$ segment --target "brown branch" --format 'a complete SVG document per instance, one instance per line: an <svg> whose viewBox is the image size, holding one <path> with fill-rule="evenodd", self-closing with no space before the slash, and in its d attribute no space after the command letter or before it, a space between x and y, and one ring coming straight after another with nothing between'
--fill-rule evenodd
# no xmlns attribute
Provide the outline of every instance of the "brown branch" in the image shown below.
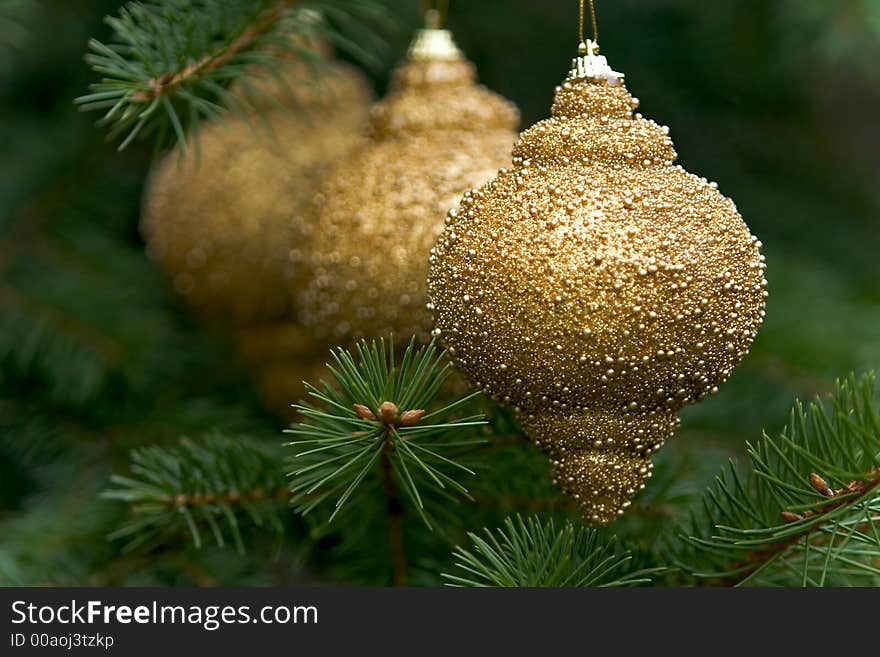
<svg viewBox="0 0 880 657"><path fill-rule="evenodd" d="M425 416L424 409L413 409L401 411L395 403L385 400L375 411L362 404L354 404L353 408L360 418L381 424L383 428L383 444L380 459L380 468L383 485L386 494L389 525L389 547L391 554L393 582L394 586L406 586L407 564L403 532L403 508L397 486L394 480L392 467L391 456L395 448L393 441L396 428L414 426Z"/></svg>
<svg viewBox="0 0 880 657"><path fill-rule="evenodd" d="M279 500L287 500L293 495L288 489L282 488L267 492L259 488L245 493L237 491L232 491L222 494L207 493L203 494L197 494L190 496L182 494L171 496L161 496L157 498L158 502L175 506L179 508L223 503L234 504L240 502L255 502L274 499Z"/></svg>
<svg viewBox="0 0 880 657"><path fill-rule="evenodd" d="M169 72L147 81L147 89L134 93L131 98L140 102L148 103L161 96L166 95L195 77L207 75L226 63L238 54L248 48L256 41L272 29L284 15L285 10L294 4L296 0L280 0L274 6L258 15L253 23L245 29L225 47L190 64L178 72Z"/></svg>
<svg viewBox="0 0 880 657"><path fill-rule="evenodd" d="M391 436L391 431L385 431L385 443L379 463L382 474L382 481L388 500L388 544L391 551L392 579L394 586L406 586L406 551L403 545L403 509L391 469L391 452L394 448Z"/></svg>
<svg viewBox="0 0 880 657"><path fill-rule="evenodd" d="M386 428L383 449L380 459L380 466L384 488L387 496L387 507L389 519L389 545L391 553L393 573L393 586L406 586L407 563L403 537L403 510L398 491L393 476L390 455L394 448L392 440L392 431Z"/></svg>
<svg viewBox="0 0 880 657"><path fill-rule="evenodd" d="M835 490L830 489L823 479L817 473L810 473L810 482L813 487L829 500L817 508L800 514L782 510L781 515L786 522L795 522L809 518L820 518L840 507L861 499L868 493L880 487L880 468L867 472L865 479L849 482L845 487ZM787 539L770 544L759 549L748 552L744 561L732 564L730 570L747 569L744 574L740 573L734 578L724 578L717 582L722 585L729 586L736 585L754 573L760 566L801 542L809 539L818 530L822 523L821 521L812 523L800 532Z"/></svg>

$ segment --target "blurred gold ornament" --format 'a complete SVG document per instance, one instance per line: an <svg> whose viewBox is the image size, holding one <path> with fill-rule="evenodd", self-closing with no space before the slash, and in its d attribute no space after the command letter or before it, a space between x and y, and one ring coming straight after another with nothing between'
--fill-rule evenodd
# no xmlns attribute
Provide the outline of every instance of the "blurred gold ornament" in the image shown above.
<svg viewBox="0 0 880 657"><path fill-rule="evenodd" d="M447 30L432 28L419 31L406 60L396 69L388 96L373 108L371 141L348 157L324 178L317 200L317 220L312 255L313 278L298 300L298 313L306 325L335 344L348 344L361 337L392 335L428 337L431 319L425 308L427 261L430 249L443 227L443 219L465 191L490 179L499 167L509 162L519 113L511 103L476 83L474 66L463 58Z"/></svg>
<svg viewBox="0 0 880 657"><path fill-rule="evenodd" d="M234 116L202 127L197 145L183 155L175 148L152 172L144 192L142 227L149 253L156 258L173 281L174 288L199 312L235 325L251 324L282 316L289 310L292 287L302 284L304 258L314 222L306 212L320 177L327 167L360 143L367 118L371 93L365 80L352 67L333 61L319 67L320 78L312 82L311 73L301 61L288 63L277 78L265 78L252 84L255 114L250 121Z"/></svg>
<svg viewBox="0 0 880 657"><path fill-rule="evenodd" d="M550 454L555 480L578 504L585 517L604 524L623 512L651 472L650 457L679 426L678 410L713 393L747 352L763 319L766 294L763 255L732 201L717 191L717 186L672 164L677 157L667 129L633 112L639 103L623 86L623 76L611 69L590 40L574 63L569 77L556 91L551 117L524 131L514 151L513 166L480 189L467 194L431 253L429 295L437 329L458 366L482 389L517 410L525 433Z"/></svg>

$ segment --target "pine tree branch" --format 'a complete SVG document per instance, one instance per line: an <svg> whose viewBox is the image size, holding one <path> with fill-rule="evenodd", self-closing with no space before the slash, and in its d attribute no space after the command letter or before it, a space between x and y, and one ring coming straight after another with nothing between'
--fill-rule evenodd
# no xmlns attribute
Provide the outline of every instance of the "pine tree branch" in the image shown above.
<svg viewBox="0 0 880 657"><path fill-rule="evenodd" d="M825 486L817 491L830 498L828 502L821 504L816 509L808 509L801 513L781 510L780 515L785 522L806 525L801 531L782 541L761 546L746 554L745 560L730 565L729 569L738 574L736 578L720 580L719 583L726 586L736 586L746 581L768 563L778 558L790 549L802 543L815 541L820 543L828 538L820 532L823 524L828 524L831 512L845 505L857 505L867 496L871 495L880 485L880 468L865 474L864 478L848 482L846 486L835 490L830 489L816 473L812 473L810 477L811 482L821 481ZM872 514L863 526L863 532L880 519L880 515ZM833 518L829 522L835 522Z"/></svg>
<svg viewBox="0 0 880 657"><path fill-rule="evenodd" d="M492 531L485 529L483 535L468 534L474 546L471 551L458 546L454 552L457 572L443 575L450 585L478 587L491 586L542 587L634 586L649 583L652 576L660 574L664 569L633 569L631 552L621 549L615 538L605 538L597 530L565 522L558 530L553 519L543 520L536 516L524 519L518 515L505 519L503 528Z"/></svg>
<svg viewBox="0 0 880 657"><path fill-rule="evenodd" d="M334 365L328 367L335 380L335 385L324 384L322 390L309 385L309 392L318 405L298 405L294 407L305 419L285 432L296 437L288 444L293 450L290 475L295 507L305 515L335 499L328 521L332 521L354 495L369 495L375 486L382 486L383 458L391 465L391 480L427 525L431 525L423 491L443 495L455 491L467 497L468 491L453 475L457 473L473 474L472 470L442 453L483 444L481 439L450 440L450 436L470 427L486 424L479 415L447 420L448 415L474 395L453 402L430 412L423 410L433 404L449 373L449 365L433 344L417 349L412 341L397 365L393 342L360 342L356 347L357 359L343 348L333 352Z"/></svg>
<svg viewBox="0 0 880 657"><path fill-rule="evenodd" d="M34 4L28 0L5 0L0 6L0 72L4 72L8 67L12 66L15 56L24 49L29 40L31 32L29 23L34 12Z"/></svg>
<svg viewBox="0 0 880 657"><path fill-rule="evenodd" d="M287 507L289 495L276 449L247 439L232 439L214 434L198 442L185 438L172 448L154 446L137 449L132 454L131 475L112 477L114 487L104 493L104 498L122 501L129 505L134 517L112 534L110 538L127 540L126 550L155 546L186 530L197 548L204 544L203 533L207 531L212 534L218 547L226 546L226 535L231 535L238 552L245 552L244 525L267 526L277 534L285 531L280 512Z"/></svg>
<svg viewBox="0 0 880 657"><path fill-rule="evenodd" d="M680 532L683 544L669 547L681 569L703 583L722 585L850 585L880 582L880 528L880 395L874 376L852 377L837 383L836 390L826 403L816 402L805 408L797 402L788 425L779 437L766 436L748 449L753 471L744 478L733 464L724 470L706 494L700 511L695 512Z"/></svg>
<svg viewBox="0 0 880 657"><path fill-rule="evenodd" d="M284 502L290 498L290 492L285 486L274 490L266 491L261 488L257 488L247 491L230 490L226 492L214 493L197 493L190 495L180 493L174 496L160 495L155 498L156 502L177 508L207 506L227 504L245 504L255 502L261 502L274 499Z"/></svg>
<svg viewBox="0 0 880 657"><path fill-rule="evenodd" d="M248 26L226 46L213 53L206 55L177 72L167 72L157 77L153 77L146 81L147 89L137 91L132 95L132 99L139 102L148 103L159 97L173 92L180 87L191 82L194 78L206 76L223 66L240 53L250 48L263 36L278 24L287 9L293 6L297 0L279 0L276 4L258 14L252 23Z"/></svg>
<svg viewBox="0 0 880 657"><path fill-rule="evenodd" d="M115 33L111 43L90 40L86 61L103 79L89 87L91 92L75 100L81 109L105 112L100 123L110 126L110 137L123 135L120 150L137 138L151 136L159 148L171 140L186 149L188 136L204 119L218 119L231 110L245 116L253 112L255 100L267 93L245 83L230 91L233 82L266 75L277 75L282 65L289 66L296 61L303 62L303 76L313 78L297 82L319 82L323 57L314 44L323 43L337 45L368 65L376 65L385 46L383 36L392 22L378 0L198 0L129 1L116 17L106 18ZM284 80L284 91L296 97Z"/></svg>
<svg viewBox="0 0 880 657"><path fill-rule="evenodd" d="M353 354L343 349L333 351L333 362L328 368L335 382L308 389L315 403L295 407L304 420L286 431L292 436L289 474L294 508L303 515L315 517L316 532L354 534L359 529L347 527L352 522L363 524L365 513L374 513L373 526L386 528L387 562L395 586L410 582L408 547L416 525L423 531L443 533L444 525L435 522L434 514L446 515L449 504L472 498L460 478L475 473L456 458L486 443L462 434L486 422L474 414L457 419L450 417L476 395L470 395L443 405L437 401L451 367L433 344L417 349L413 340L398 361L392 341L359 342ZM336 519L351 507L344 521ZM419 516L421 523L407 522Z"/></svg>

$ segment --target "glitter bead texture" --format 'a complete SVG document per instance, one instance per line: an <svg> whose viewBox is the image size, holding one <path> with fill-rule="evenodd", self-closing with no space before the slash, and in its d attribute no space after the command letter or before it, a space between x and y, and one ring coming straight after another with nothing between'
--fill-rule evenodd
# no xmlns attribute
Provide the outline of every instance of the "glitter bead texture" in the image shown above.
<svg viewBox="0 0 880 657"><path fill-rule="evenodd" d="M427 340L432 322L426 307L427 255L444 226L444 218L465 191L490 179L500 167L509 163L519 115L511 103L476 83L474 65L460 58L447 38L440 58L418 46L426 41L418 38L407 59L395 71L389 95L373 109L371 141L338 165L324 180L316 200L317 226L311 260L313 278L298 299L299 316L309 328L332 343L346 345L361 337L373 338L393 334L409 339L413 334ZM436 36L444 30L424 30L422 35Z"/></svg>
<svg viewBox="0 0 880 657"><path fill-rule="evenodd" d="M526 435L549 453L556 483L576 500L585 518L604 524L623 512L651 472L650 457L678 427L677 410L714 392L747 352L763 318L765 298L764 259L735 206L710 183L673 164L676 154L666 129L635 112L638 102L617 79L573 78L557 88L551 117L524 131L514 150L513 165L481 188L467 193L431 252L429 272L429 297L436 328L458 367L480 388L516 410Z"/></svg>
<svg viewBox="0 0 880 657"><path fill-rule="evenodd" d="M150 255L156 258L172 280L174 287L196 311L228 323L243 326L282 316L291 308L292 290L301 285L305 276L303 269L314 222L306 212L320 177L330 165L362 141L371 95L367 84L356 70L343 64L330 62L322 72L319 84L303 85L300 80L309 75L298 62L290 65L284 73L296 87L296 106L284 110L285 92L274 78L256 83L265 102L251 122L232 117L202 126L198 144L182 157L178 148L169 153L151 174L144 193L142 228Z"/></svg>

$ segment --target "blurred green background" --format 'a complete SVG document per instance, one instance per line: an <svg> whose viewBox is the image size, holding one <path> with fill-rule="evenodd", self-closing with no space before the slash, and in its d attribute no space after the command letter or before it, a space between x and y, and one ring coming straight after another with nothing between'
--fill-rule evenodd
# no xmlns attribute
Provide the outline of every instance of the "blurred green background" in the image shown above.
<svg viewBox="0 0 880 657"><path fill-rule="evenodd" d="M121 3L110 0L4 0L0 5L0 421L0 583L279 583L302 580L296 547L284 546L290 557L267 564L210 549L196 557L186 551L147 569L141 556L120 557L118 545L103 539L124 510L97 497L111 472L125 469L130 447L220 429L279 440L280 421L260 407L252 383L220 333L190 319L145 253L137 228L141 189L151 158L150 144L136 144L119 154L90 114L77 113L72 101L95 79L82 60L88 37L110 38L102 16L116 12ZM766 321L750 355L716 397L683 413L683 430L664 450L688 450L690 445L715 446L720 457L741 452L745 441L780 429L793 399L828 391L835 376L880 367L880 45L880 3L875 0L599 0L600 42L613 67L623 72L645 115L669 126L684 168L718 182L722 192L734 199L754 234L764 241L770 292ZM577 46L576 0L452 0L449 23L464 50L477 65L482 82L516 102L523 112L523 128L548 114L554 88L562 79ZM418 1L389 1L397 23L385 69L369 72L380 94L418 21Z"/></svg>

